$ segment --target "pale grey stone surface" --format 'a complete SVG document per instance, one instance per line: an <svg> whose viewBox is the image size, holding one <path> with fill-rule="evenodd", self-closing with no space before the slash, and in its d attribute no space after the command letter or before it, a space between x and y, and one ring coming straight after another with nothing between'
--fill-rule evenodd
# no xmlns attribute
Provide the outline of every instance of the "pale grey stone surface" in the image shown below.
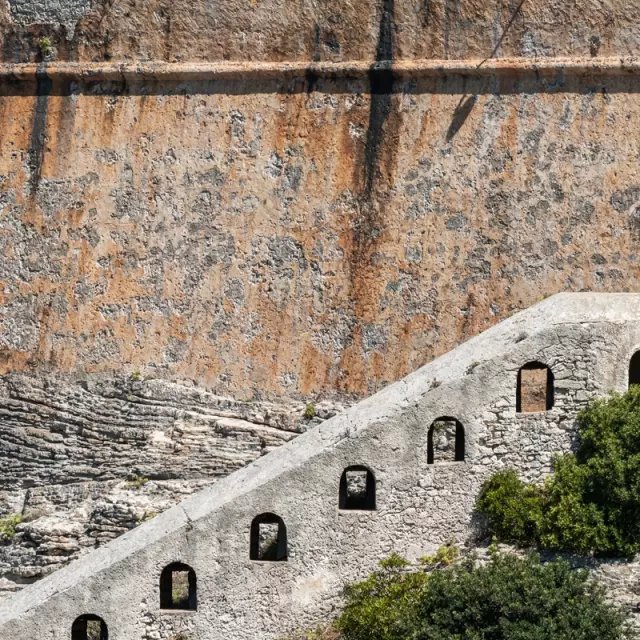
<svg viewBox="0 0 640 640"><path fill-rule="evenodd" d="M315 623L334 612L342 583L367 574L383 556L396 551L414 560L452 538L459 544L473 546L478 531L472 507L481 482L500 467L516 467L525 479L537 479L550 470L553 453L569 450L575 437L574 417L590 398L626 388L629 358L640 345L640 294L561 294L516 315L264 457L191 496L172 509L0 603L0 638L68 639L74 618L89 613L103 617L114 640L167 639L181 632L193 640L277 638L290 629ZM518 369L533 360L549 365L555 376L555 406L549 412L516 414L515 389ZM189 564L198 576L198 612L168 613L159 609L158 579L163 568L176 560ZM288 562L273 563L249 561L249 535L252 518L267 511L281 516L288 527ZM344 467L360 464L370 466L377 480L377 510L373 512L338 512L338 485ZM427 465L428 427L441 416L457 417L466 429L466 462ZM598 574L617 587L616 599L631 604L640 570L635 564L599 563Z"/></svg>
<svg viewBox="0 0 640 640"><path fill-rule="evenodd" d="M37 0L8 0L12 19L19 24L63 24L71 27L71 32L79 19L88 13L92 5L92 0Z"/></svg>

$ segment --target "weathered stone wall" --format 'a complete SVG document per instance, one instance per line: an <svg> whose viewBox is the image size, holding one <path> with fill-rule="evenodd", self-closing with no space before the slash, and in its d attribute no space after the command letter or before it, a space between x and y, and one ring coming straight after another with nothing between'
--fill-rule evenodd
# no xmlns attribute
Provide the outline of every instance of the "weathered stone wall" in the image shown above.
<svg viewBox="0 0 640 640"><path fill-rule="evenodd" d="M0 371L135 371L171 378L197 379L218 393L244 397L371 393L540 297L562 290L632 291L637 278L638 192L634 169L639 144L628 132L638 127L637 77L523 73L516 63L507 77L479 77L472 68L487 57L582 56L597 62L607 56L633 56L640 40L640 3L617 0L589 4L561 1L404 0L332 4L281 1L125 0L13 0L0 7L0 61L76 61L90 76L84 84L72 75L49 74L50 64L28 77L4 73L0 86L0 121L2 125L0 227ZM391 70L357 76L319 77L313 70L293 81L284 70L265 79L255 68L262 62L410 62L420 59L474 60L464 74L404 79ZM107 61L238 62L245 73L228 80L150 74L101 80L96 64Z"/></svg>
<svg viewBox="0 0 640 640"><path fill-rule="evenodd" d="M482 481L499 468L514 467L527 479L539 479L549 470L553 453L570 450L575 436L574 416L590 399L627 386L629 359L640 344L640 295L576 294L557 296L515 316L364 401L185 500L176 507L6 600L0 607L0 637L42 637L63 640L77 616L91 613L104 618L112 637L127 640L142 638L166 639L182 633L194 640L277 638L293 628L319 622L334 609L343 582L368 573L380 558L396 551L414 560L452 538L459 544L473 546L479 531L474 515L474 501ZM198 610L178 614L160 609L158 583L161 570L175 560L189 564L197 573ZM520 367L534 361L549 365L555 377L555 404L549 411L533 413L516 412L516 383ZM287 562L254 562L249 559L250 524L255 516L269 511L283 517L288 532ZM376 477L376 511L338 511L338 486L343 469L353 465L366 465ZM427 462L429 425L445 415L459 420L465 428L465 462ZM596 570L618 589L613 595L620 603L635 604L640 564L613 562Z"/></svg>
<svg viewBox="0 0 640 640"><path fill-rule="evenodd" d="M328 399L325 416L339 403L374 392L543 296L562 290L628 291L637 288L640 190L635 169L639 154L637 88L639 73L598 72L610 57L635 56L640 38L640 2L579 2L558 1L386 0L339 4L276 0L206 2L202 0L12 0L0 5L0 63L39 62L38 68L0 67L0 376L0 515L21 512L26 518L13 545L0 548L0 589L12 590L47 573L293 436L306 421L273 424L260 418L266 403L275 402L281 415L301 417L308 402ZM493 58L571 56L555 62L556 71L541 73L515 59L497 76L485 71ZM458 72L408 74L398 70L419 60L460 60ZM526 454L534 464L547 464L535 447L567 444L541 430ZM169 384L177 380L195 380L211 393L236 398L225 402ZM197 72L196 62L239 63L233 72ZM138 72L103 65L119 63L152 62ZM139 489L125 484L133 472L152 479ZM113 374L161 381L132 384L112 380ZM491 441L510 437L497 416ZM346 64L320 74L313 63ZM286 70L293 62L312 65L303 73ZM67 61L79 63L74 71L55 70ZM152 71L157 61L169 62L162 73ZM274 72L260 64L283 62ZM376 60L383 70L365 71Z"/></svg>
<svg viewBox="0 0 640 640"><path fill-rule="evenodd" d="M536 0L530 3L519 0L367 0L333 3L304 0L224 0L148 0L143 3L132 0L11 0L0 7L0 50L7 61L27 61L37 56L39 35L49 35L65 60L231 60L250 61L273 60L372 60L383 55L399 59L418 58L486 58L494 52L504 56L625 55L635 54L640 36L640 6L636 0Z"/></svg>
<svg viewBox="0 0 640 640"><path fill-rule="evenodd" d="M217 393L246 398L370 393L540 297L561 290L625 291L636 287L638 275L638 138L627 133L640 127L635 76L564 77L560 72L551 76L398 78L391 94L370 94L367 79L167 80L81 85L57 78L40 97L13 95L0 98L3 137L2 156L0 341L2 370L84 372L123 370L161 377L196 379Z"/></svg>

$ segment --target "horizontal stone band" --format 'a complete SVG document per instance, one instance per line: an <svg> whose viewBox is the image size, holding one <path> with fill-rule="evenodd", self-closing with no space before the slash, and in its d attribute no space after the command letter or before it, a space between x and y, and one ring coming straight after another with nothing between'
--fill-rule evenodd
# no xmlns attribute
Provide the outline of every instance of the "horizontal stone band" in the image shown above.
<svg viewBox="0 0 640 640"><path fill-rule="evenodd" d="M61 62L14 64L0 64L0 77L10 77L15 80L27 81L43 74L51 78L64 78L88 80L130 80L152 78L173 80L184 79L287 78L311 76L320 77L354 77L365 76L373 71L390 71L399 76L434 76L457 75L473 76L550 74L579 75L634 75L640 73L640 58L586 58L566 57L530 58L521 57L460 60L403 60L388 62L354 61L340 62L217 62L177 63L156 62L140 63L83 63Z"/></svg>

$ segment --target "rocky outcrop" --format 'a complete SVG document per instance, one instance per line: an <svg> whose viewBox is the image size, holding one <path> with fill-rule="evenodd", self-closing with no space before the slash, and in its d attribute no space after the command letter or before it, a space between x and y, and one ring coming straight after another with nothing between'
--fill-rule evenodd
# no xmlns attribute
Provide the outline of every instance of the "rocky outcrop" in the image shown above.
<svg viewBox="0 0 640 640"><path fill-rule="evenodd" d="M21 521L0 548L0 594L20 588L162 512L192 492L244 466L340 410L342 405L323 402L308 406L299 402L243 402L216 396L196 386L187 386L156 380L100 378L72 381L63 378L14 375L0 379L0 521L18 515Z"/></svg>

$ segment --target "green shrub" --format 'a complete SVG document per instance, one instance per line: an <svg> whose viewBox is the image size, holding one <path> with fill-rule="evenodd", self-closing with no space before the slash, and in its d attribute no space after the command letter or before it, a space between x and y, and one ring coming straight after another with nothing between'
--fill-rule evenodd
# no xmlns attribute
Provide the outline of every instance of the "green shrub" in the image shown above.
<svg viewBox="0 0 640 640"><path fill-rule="evenodd" d="M640 386L634 386L624 394L615 394L607 400L597 400L579 414L577 420L580 439L576 453L555 458L553 474L541 485L535 486L523 484L512 471L500 471L484 484L477 501L477 509L487 517L490 530L499 540L525 545L536 545L547 549L573 551L584 554L631 556L640 551Z"/></svg>
<svg viewBox="0 0 640 640"><path fill-rule="evenodd" d="M125 482L125 488L132 489L139 489L147 483L149 482L149 479L143 476L133 473L129 477Z"/></svg>
<svg viewBox="0 0 640 640"><path fill-rule="evenodd" d="M563 560L542 565L535 553L523 558L495 553L488 564L479 566L471 557L449 568L426 573L408 573L401 558L394 556L366 580L348 587L346 591L346 607L335 625L342 633L342 640L619 640L632 637L623 614L605 601L602 589L589 580L587 570L574 570Z"/></svg>
<svg viewBox="0 0 640 640"><path fill-rule="evenodd" d="M16 534L16 527L22 522L22 518L20 514L10 514L0 519L0 543L7 544L11 543L14 539Z"/></svg>
<svg viewBox="0 0 640 640"><path fill-rule="evenodd" d="M380 563L380 568L363 581L347 586L345 590L346 605L336 624L336 628L341 631L346 640L394 640L407 637L403 634L408 622L413 616L417 607L422 590L428 579L428 573L407 571L408 562L395 554Z"/></svg>
<svg viewBox="0 0 640 640"><path fill-rule="evenodd" d="M505 470L497 473L484 484L477 500L477 509L488 517L492 532L502 541L517 544L524 545L538 538L540 525L542 517L542 492L536 487L527 485L520 480L515 472L511 470Z"/></svg>
<svg viewBox="0 0 640 640"><path fill-rule="evenodd" d="M421 557L421 564L425 567L430 569L444 567L452 565L460 556L460 549L454 544L453 539L446 544L440 546L433 555L429 555Z"/></svg>
<svg viewBox="0 0 640 640"><path fill-rule="evenodd" d="M42 56L46 57L50 55L53 51L53 47L51 39L49 36L42 36L38 41L38 46L42 55Z"/></svg>

